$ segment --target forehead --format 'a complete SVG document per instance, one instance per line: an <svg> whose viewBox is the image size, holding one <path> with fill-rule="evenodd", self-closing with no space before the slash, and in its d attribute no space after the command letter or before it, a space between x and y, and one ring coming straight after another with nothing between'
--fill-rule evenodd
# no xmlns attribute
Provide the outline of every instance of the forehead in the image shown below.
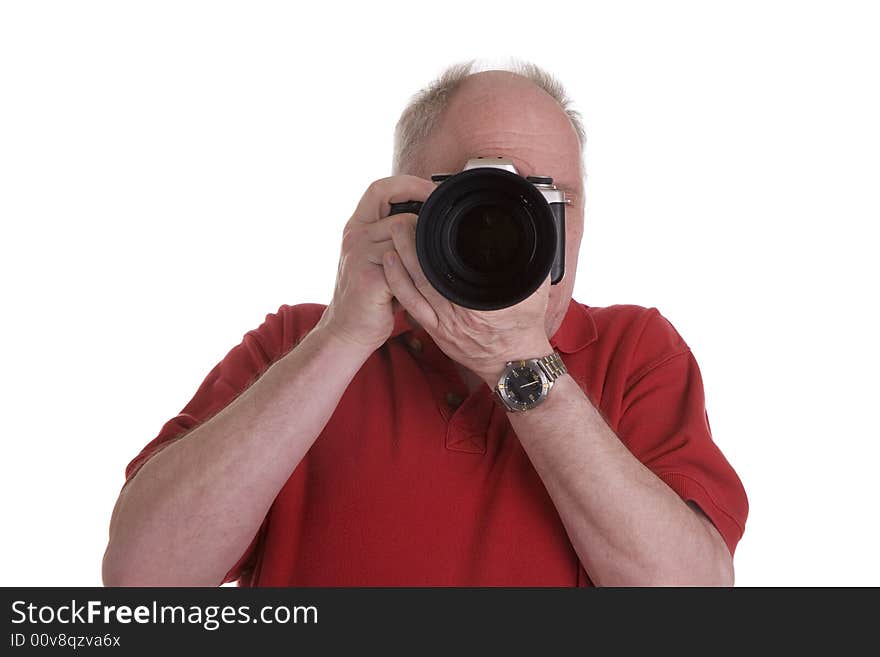
<svg viewBox="0 0 880 657"><path fill-rule="evenodd" d="M579 193L582 185L580 151L577 135L566 113L553 98L525 78L500 72L490 72L469 77L454 94L442 116L424 145L421 155L425 174L436 172L454 172L460 170L468 159L479 156L501 156L512 159L521 175L551 175L558 185L575 194Z"/></svg>

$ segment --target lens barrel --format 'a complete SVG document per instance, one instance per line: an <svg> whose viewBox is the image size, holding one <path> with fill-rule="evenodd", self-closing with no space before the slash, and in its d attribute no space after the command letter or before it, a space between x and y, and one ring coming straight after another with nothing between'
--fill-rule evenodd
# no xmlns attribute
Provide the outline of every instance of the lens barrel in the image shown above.
<svg viewBox="0 0 880 657"><path fill-rule="evenodd" d="M416 229L416 249L421 266L431 285L452 302L471 309L491 310L509 307L529 297L549 275L557 254L557 225L549 204L537 188L523 177L502 169L480 167L463 171L444 180L421 206Z"/></svg>

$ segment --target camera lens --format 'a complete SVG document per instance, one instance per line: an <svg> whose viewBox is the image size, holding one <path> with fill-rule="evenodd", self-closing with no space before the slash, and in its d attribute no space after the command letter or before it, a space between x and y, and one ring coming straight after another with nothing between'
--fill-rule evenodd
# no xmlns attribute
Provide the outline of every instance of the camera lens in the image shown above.
<svg viewBox="0 0 880 657"><path fill-rule="evenodd" d="M556 228L550 206L540 192L524 178L503 169L481 167L464 171L443 181L426 200L419 212L416 234L417 255L427 279L440 293L458 305L483 310L503 308L518 303L532 294L548 276L556 253Z"/></svg>

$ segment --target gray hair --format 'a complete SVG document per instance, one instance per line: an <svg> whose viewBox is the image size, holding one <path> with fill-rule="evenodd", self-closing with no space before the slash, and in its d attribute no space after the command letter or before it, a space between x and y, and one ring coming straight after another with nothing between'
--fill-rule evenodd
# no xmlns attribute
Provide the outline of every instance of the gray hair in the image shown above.
<svg viewBox="0 0 880 657"><path fill-rule="evenodd" d="M450 99L465 79L481 70L474 60L448 67L437 79L414 95L402 113L395 128L392 170L394 174L412 170L420 147L436 125L448 105ZM508 71L526 78L553 98L566 113L577 135L582 154L586 141L586 135L580 113L572 108L572 102L560 81L533 63L517 61L500 69Z"/></svg>

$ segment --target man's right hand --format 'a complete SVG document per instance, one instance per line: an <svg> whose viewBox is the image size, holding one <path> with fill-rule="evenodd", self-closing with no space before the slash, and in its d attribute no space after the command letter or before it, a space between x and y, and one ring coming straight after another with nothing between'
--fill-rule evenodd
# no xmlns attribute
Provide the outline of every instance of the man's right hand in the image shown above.
<svg viewBox="0 0 880 657"><path fill-rule="evenodd" d="M381 346L391 334L395 311L398 307L387 284L382 263L384 253L394 250L391 232L391 225L402 222L414 224L417 218L415 214L399 214L389 217L390 204L413 200L424 202L435 188L435 184L430 181L410 175L400 175L377 180L370 185L361 199L353 215L344 228L337 276L333 298L318 324L341 339L371 352Z"/></svg>

